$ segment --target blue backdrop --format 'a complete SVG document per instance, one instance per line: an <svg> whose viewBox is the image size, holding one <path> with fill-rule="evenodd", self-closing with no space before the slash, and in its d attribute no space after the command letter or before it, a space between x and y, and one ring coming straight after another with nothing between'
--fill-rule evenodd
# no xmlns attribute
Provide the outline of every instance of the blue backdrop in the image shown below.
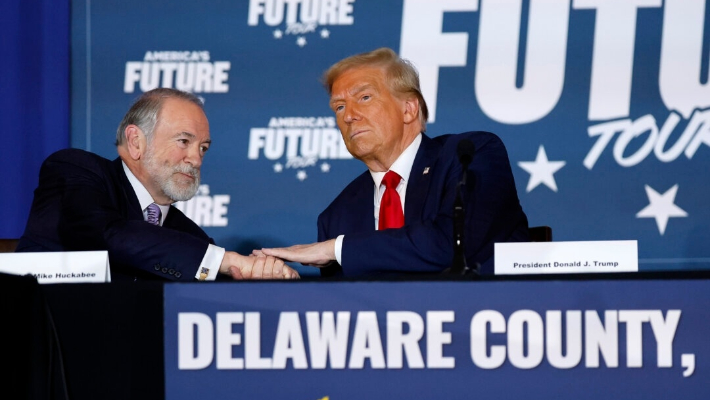
<svg viewBox="0 0 710 400"><path fill-rule="evenodd" d="M424 92L432 113L427 132L432 136L469 130L490 130L500 135L508 148L520 198L532 225L551 225L555 240L638 239L641 270L710 268L708 186L710 128L710 88L707 83L710 54L710 12L704 0L660 0L607 2L587 0L486 0L398 1L254 0L238 2L139 1L97 2L72 1L72 84L71 145L114 158L114 130L130 103L142 92L161 85L191 90L204 98L214 144L205 162L200 194L182 208L224 247L247 252L254 247L287 245L316 240L316 216L364 166L344 152L319 77L329 65L348 55L388 45L419 68Z"/></svg>
<svg viewBox="0 0 710 400"><path fill-rule="evenodd" d="M0 43L2 51L2 60L0 64L0 120L2 144L0 148L0 170L4 172L0 186L0 238L18 238L23 231L30 207L33 191L37 184L40 164L52 152L69 146L69 21L70 9L69 2L50 0L4 0L0 6Z"/></svg>

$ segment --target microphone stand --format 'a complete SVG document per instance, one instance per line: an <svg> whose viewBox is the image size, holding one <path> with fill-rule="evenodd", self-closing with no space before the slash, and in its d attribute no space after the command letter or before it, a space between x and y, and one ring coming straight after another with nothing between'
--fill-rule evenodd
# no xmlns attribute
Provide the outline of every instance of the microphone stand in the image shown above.
<svg viewBox="0 0 710 400"><path fill-rule="evenodd" d="M466 177L466 169L463 170L462 180L457 184L453 212L453 224L454 254L450 271L450 275L467 275L471 271L466 259L464 249L465 212L465 210L461 188L465 187Z"/></svg>
<svg viewBox="0 0 710 400"><path fill-rule="evenodd" d="M449 275L470 276L478 276L477 265L472 268L467 263L464 247L465 217L465 203L463 198L465 191L467 179L467 173L468 167L472 160L475 150L473 143L466 139L463 139L458 143L457 150L459 161L462 167L462 172L461 179L456 186L453 213L453 257L452 264L449 270Z"/></svg>

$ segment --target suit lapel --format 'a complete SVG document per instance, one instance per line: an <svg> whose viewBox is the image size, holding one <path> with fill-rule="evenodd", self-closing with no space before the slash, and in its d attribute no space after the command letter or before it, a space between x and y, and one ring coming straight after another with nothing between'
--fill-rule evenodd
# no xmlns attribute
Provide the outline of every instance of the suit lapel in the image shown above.
<svg viewBox="0 0 710 400"><path fill-rule="evenodd" d="M422 140L413 164L407 188L405 203L405 225L421 219L423 210L429 191L432 178L437 172L433 170L436 166L434 165L442 146L422 133Z"/></svg>
<svg viewBox="0 0 710 400"><path fill-rule="evenodd" d="M348 215L344 225L340 225L349 229L352 227L354 232L366 231L375 229L374 210L374 183L368 170L359 177L355 191L349 203L353 206Z"/></svg>
<svg viewBox="0 0 710 400"><path fill-rule="evenodd" d="M126 215L128 219L134 220L138 219L143 220L143 213L136 195L124 171L120 157L113 161L114 169L118 177L120 184L120 191L117 195L123 196L123 200L121 203L127 205Z"/></svg>
<svg viewBox="0 0 710 400"><path fill-rule="evenodd" d="M163 222L162 226L178 230L187 229L186 222L191 220L186 216L178 209L173 205L171 205L168 212L167 216Z"/></svg>
<svg viewBox="0 0 710 400"><path fill-rule="evenodd" d="M164 227L170 227L172 228L177 226L176 222L177 222L175 217L177 214L177 209L173 206L171 205L167 215L162 225Z"/></svg>

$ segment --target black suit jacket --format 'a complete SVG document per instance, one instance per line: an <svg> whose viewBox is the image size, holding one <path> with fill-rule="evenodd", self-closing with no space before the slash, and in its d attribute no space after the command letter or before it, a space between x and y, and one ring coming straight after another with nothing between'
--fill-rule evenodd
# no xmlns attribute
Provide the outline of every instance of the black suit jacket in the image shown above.
<svg viewBox="0 0 710 400"><path fill-rule="evenodd" d="M347 186L318 218L318 240L323 241L345 234L342 250L342 266L336 265L322 270L323 275L367 276L421 273L437 273L451 266L453 255L453 208L457 184L461 180L462 169L457 157L456 149L459 141L465 137L474 143L476 151L467 173L467 183L464 198L466 212L464 242L466 258L469 266L480 264L482 274L491 274L493 270L493 243L498 242L529 241L527 219L520 205L507 153L501 140L494 134L487 132L468 132L456 135L444 135L432 139L424 135L412 167L406 193L405 208L405 226L399 229L375 230L374 213L374 185L370 172L366 171Z"/></svg>
<svg viewBox="0 0 710 400"><path fill-rule="evenodd" d="M43 163L28 222L17 248L17 252L108 250L113 281L126 280L159 279L192 281L209 245L212 241L203 230L172 205L162 226L154 226L144 221L142 211L137 198L124 172L120 158L110 161L92 153L77 149L65 149L50 155Z"/></svg>

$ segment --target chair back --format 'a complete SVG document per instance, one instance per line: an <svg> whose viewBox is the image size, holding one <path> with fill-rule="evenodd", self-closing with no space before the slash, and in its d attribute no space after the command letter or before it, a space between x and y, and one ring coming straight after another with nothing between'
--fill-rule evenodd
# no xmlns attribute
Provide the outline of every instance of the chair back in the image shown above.
<svg viewBox="0 0 710 400"><path fill-rule="evenodd" d="M19 240L20 239L0 239L0 253L9 253L14 252L17 247Z"/></svg>
<svg viewBox="0 0 710 400"><path fill-rule="evenodd" d="M531 242L552 242L552 231L551 227L547 226L537 226L535 227L529 227L529 234Z"/></svg>

